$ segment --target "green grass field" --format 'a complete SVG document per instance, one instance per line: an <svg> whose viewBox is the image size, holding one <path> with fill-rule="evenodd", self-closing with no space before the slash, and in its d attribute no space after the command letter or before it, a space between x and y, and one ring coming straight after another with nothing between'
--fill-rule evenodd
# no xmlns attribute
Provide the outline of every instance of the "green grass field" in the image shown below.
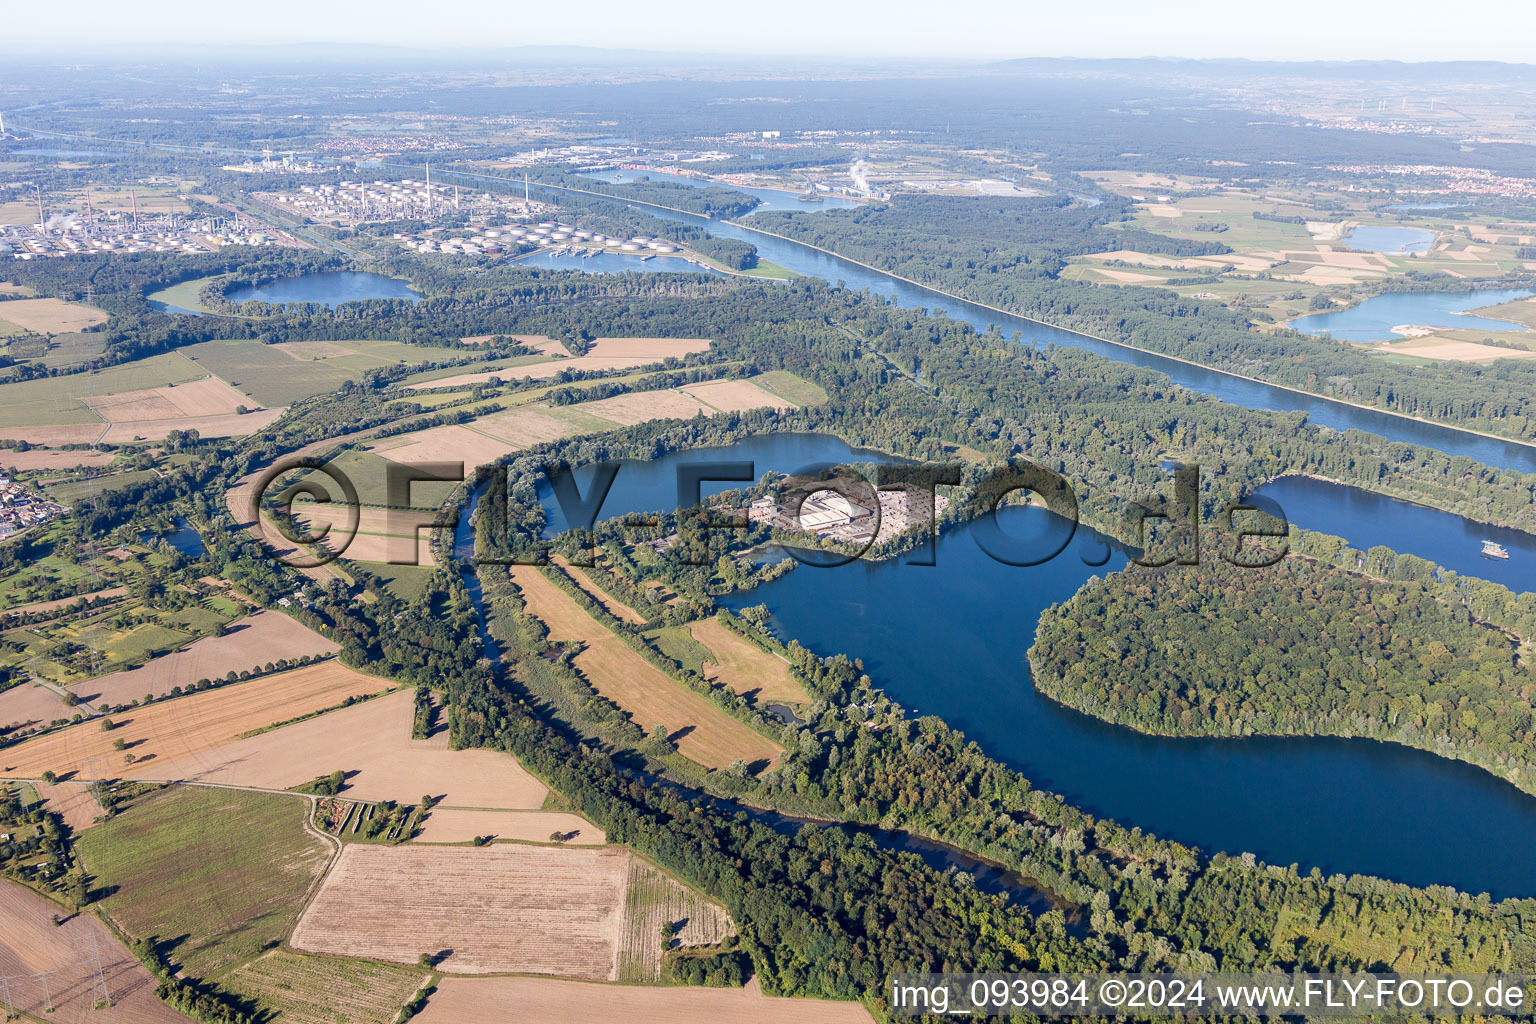
<svg viewBox="0 0 1536 1024"><path fill-rule="evenodd" d="M70 506L100 494L141 483L156 478L155 471L144 469L126 471L112 475L45 485L43 489L49 498L63 505Z"/></svg>
<svg viewBox="0 0 1536 1024"><path fill-rule="evenodd" d="M307 956L279 948L236 970L223 980L222 987L274 1011L273 1024L386 1024L394 1019L402 1007L427 978L426 972L365 961L331 957Z"/></svg>
<svg viewBox="0 0 1536 1024"><path fill-rule="evenodd" d="M181 352L170 352L97 371L0 385L0 428L14 426L101 423L100 419L80 398L154 388L199 379L210 372L185 357Z"/></svg>
<svg viewBox="0 0 1536 1024"><path fill-rule="evenodd" d="M803 379L787 371L776 370L764 373L751 378L753 382L782 397L800 406L824 404L828 399L826 391L818 385Z"/></svg>
<svg viewBox="0 0 1536 1024"><path fill-rule="evenodd" d="M402 600L413 600L423 594L436 568L429 566L401 565L367 561L360 561L356 564L384 581L389 591Z"/></svg>
<svg viewBox="0 0 1536 1024"><path fill-rule="evenodd" d="M81 835L77 848L97 890L108 893L101 905L115 923L132 937L157 936L171 961L193 977L214 978L288 937L299 915L304 894L328 861L327 845L304 831L305 801L294 797L197 787L172 787L143 798L121 814Z"/></svg>
<svg viewBox="0 0 1536 1024"><path fill-rule="evenodd" d="M439 347L415 346L389 341L352 341L328 343L346 350L347 354L318 359L297 358L278 348L249 340L204 342L180 350L205 372L214 374L269 407L284 406L315 395L333 391L349 381L358 380L369 370L402 362L426 362L464 356L463 351Z"/></svg>
<svg viewBox="0 0 1536 1024"><path fill-rule="evenodd" d="M714 654L694 638L686 626L670 626L642 634L646 639L651 641L661 652L681 665L683 669L702 674L704 662L714 662Z"/></svg>

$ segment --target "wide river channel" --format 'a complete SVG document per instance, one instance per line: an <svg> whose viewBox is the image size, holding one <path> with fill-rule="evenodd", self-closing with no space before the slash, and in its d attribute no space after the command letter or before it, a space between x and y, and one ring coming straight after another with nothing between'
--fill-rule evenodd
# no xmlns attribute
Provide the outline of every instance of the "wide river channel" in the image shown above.
<svg viewBox="0 0 1536 1024"><path fill-rule="evenodd" d="M1141 735L1063 708L1033 691L1026 657L1042 609L1069 598L1091 575L1122 569L1125 555L1112 550L1105 565L1103 540L1084 530L1063 555L1040 567L1015 569L984 555L963 526L940 539L935 567L911 566L902 559L824 569L804 566L728 605L767 604L776 630L818 652L860 656L874 679L907 708L938 715L1030 778L1084 808L1210 851L1251 852L1273 862L1509 896L1536 895L1536 799L1473 766L1389 743L1323 738L1174 739ZM704 226L716 235L752 241L764 258L801 274L872 291L908 308L937 307L985 332L992 324L1033 341L1073 346L1166 373L1183 386L1247 408L1305 411L1312 422L1338 429L1360 429L1504 468L1536 473L1536 448L1289 391L1088 337L948 297L795 242L729 223L647 207L657 217ZM1422 531L1406 519L1423 511L1394 501L1373 510L1372 542L1433 558L1412 542ZM678 458L752 458L739 447L720 452L684 453L625 468L637 490L655 495L672 487ZM824 439L756 467L791 472L802 464L848 457L842 441ZM1046 513L1020 509L1003 513L1009 530L1034 528ZM1474 540L1460 518L1433 512L1457 542ZM616 488L604 516L657 507L621 505ZM1329 522L1312 522L1288 508L1296 523L1329 532Z"/></svg>

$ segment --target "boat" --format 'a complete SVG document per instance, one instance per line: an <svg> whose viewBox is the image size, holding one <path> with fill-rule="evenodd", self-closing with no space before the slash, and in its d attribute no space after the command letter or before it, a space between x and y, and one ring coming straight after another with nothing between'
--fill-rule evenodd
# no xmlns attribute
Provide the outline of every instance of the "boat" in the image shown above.
<svg viewBox="0 0 1536 1024"><path fill-rule="evenodd" d="M1484 540L1482 546L1482 555L1485 557L1506 560L1510 558L1510 554L1504 546L1492 541Z"/></svg>
<svg viewBox="0 0 1536 1024"><path fill-rule="evenodd" d="M641 257L641 262L649 261L655 258L655 254L648 254Z"/></svg>

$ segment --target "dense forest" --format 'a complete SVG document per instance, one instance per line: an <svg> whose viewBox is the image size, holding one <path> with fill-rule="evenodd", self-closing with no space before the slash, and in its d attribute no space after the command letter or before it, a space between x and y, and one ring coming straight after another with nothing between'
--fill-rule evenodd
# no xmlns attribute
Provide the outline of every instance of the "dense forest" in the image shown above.
<svg viewBox="0 0 1536 1024"><path fill-rule="evenodd" d="M1536 680L1530 671L1528 639L1536 639L1536 602L1529 597L1496 605L1475 602L1463 584L1428 563L1386 551L1356 552L1313 537L1292 556L1263 571L1238 569L1213 556L1198 566L1135 567L1093 581L1042 617L1030 658L1034 683L1044 694L1086 713L1144 731L1170 735L1326 734L1390 740L1479 764L1529 792L1536 792L1536 761L1532 757Z"/></svg>

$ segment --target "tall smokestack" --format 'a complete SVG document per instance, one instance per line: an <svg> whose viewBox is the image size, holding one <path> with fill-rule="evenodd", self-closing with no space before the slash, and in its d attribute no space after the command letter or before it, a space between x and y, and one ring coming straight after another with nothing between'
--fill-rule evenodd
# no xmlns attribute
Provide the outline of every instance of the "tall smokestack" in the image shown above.
<svg viewBox="0 0 1536 1024"><path fill-rule="evenodd" d="M527 173L525 171L525 214L530 206L529 183L529 178Z"/></svg>
<svg viewBox="0 0 1536 1024"><path fill-rule="evenodd" d="M37 225L40 232L45 231L46 224L46 220L40 186L37 186L36 192L39 220Z"/></svg>
<svg viewBox="0 0 1536 1024"><path fill-rule="evenodd" d="M134 231L138 230L138 214L136 194L136 190L130 189L132 204L132 214Z"/></svg>
<svg viewBox="0 0 1536 1024"><path fill-rule="evenodd" d="M426 162L427 211L429 220L432 212L432 189L430 177L430 161Z"/></svg>

